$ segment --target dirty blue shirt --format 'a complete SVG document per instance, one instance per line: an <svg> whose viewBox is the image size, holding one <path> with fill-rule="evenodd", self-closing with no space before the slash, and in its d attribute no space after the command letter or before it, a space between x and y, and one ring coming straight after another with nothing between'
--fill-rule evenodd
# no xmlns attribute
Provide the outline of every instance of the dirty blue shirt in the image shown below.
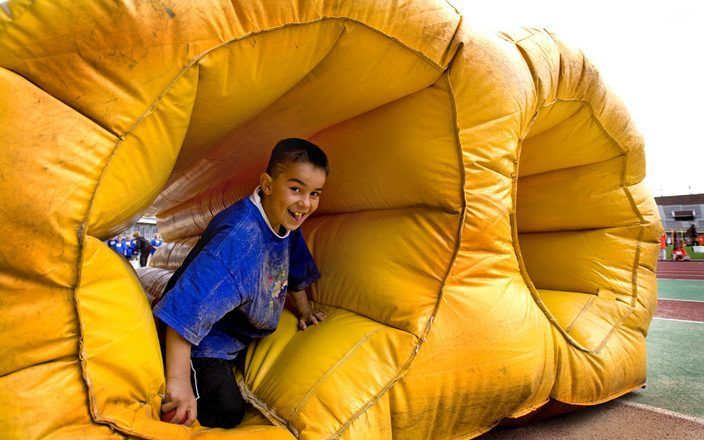
<svg viewBox="0 0 704 440"><path fill-rule="evenodd" d="M282 311L287 290L301 290L316 281L320 275L299 229L279 235L272 230L261 206L259 195L256 190L251 197L243 199L216 215L182 265L174 274L166 288L166 294L153 310L156 316L192 344L191 356L232 359L254 339L268 335L276 329Z"/></svg>

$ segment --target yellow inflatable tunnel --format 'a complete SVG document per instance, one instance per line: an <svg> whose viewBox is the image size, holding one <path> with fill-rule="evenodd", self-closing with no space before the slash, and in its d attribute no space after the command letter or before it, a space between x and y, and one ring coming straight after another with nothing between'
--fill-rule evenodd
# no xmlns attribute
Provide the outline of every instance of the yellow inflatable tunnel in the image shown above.
<svg viewBox="0 0 704 440"><path fill-rule="evenodd" d="M644 184L644 146L626 111L582 54L543 29L530 29L502 35L481 35L463 25L460 14L444 0L385 2L371 0L125 1L10 0L0 3L0 385L0 436L4 439L252 439L447 439L475 437L504 421L534 414L548 404L595 405L637 389L645 383L645 338L657 298L654 270L660 226L656 207ZM323 274L312 295L329 316L322 324L299 333L293 315L285 313L275 334L250 347L240 386L254 408L240 427L230 430L191 428L158 421L165 384L157 336L145 290L156 296L215 213L251 192L276 140L293 136L311 139L330 154L331 171L318 214L304 225L304 234ZM166 242L140 277L102 242L146 213L154 213Z"/></svg>

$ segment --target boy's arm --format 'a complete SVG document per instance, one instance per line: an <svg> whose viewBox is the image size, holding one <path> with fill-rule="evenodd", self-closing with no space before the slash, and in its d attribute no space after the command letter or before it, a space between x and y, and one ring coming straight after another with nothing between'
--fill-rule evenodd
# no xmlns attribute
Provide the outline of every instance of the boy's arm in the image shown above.
<svg viewBox="0 0 704 440"><path fill-rule="evenodd" d="M307 297L305 290L289 291L298 312L299 322L299 329L304 331L307 327L307 325L314 325L326 318L326 314L322 311L314 311Z"/></svg>
<svg viewBox="0 0 704 440"><path fill-rule="evenodd" d="M197 416L197 406L190 379L190 362L191 344L169 326L167 326L165 342L166 380L166 395L162 402L161 411L165 414L175 409L175 413L171 419L172 423L180 423L189 426L194 422Z"/></svg>

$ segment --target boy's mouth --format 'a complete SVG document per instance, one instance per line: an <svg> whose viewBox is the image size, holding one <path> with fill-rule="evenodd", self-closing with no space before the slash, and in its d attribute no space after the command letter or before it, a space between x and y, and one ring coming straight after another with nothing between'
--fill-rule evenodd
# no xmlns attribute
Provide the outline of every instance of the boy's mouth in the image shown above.
<svg viewBox="0 0 704 440"><path fill-rule="evenodd" d="M295 222L300 222L302 221L305 214L305 213L289 209L288 212Z"/></svg>

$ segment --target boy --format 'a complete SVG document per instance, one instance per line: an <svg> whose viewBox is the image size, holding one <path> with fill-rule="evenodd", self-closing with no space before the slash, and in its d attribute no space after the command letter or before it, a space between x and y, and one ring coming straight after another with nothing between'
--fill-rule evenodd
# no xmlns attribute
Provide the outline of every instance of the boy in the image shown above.
<svg viewBox="0 0 704 440"><path fill-rule="evenodd" d="M173 422L191 425L197 416L203 426L232 428L241 421L244 413L244 401L235 382L232 370L236 358L241 358L249 342L272 333L278 324L287 289L293 298L299 315L299 326L301 330L324 319L325 313L312 310L304 289L318 279L320 275L299 229L301 225L317 208L328 171L327 157L321 149L306 140L292 138L280 141L273 149L267 170L260 177L260 185L250 197L237 202L214 217L193 249L166 286L164 297L154 309L154 314L167 325L165 359L167 381L162 413L176 412L169 415Z"/></svg>

